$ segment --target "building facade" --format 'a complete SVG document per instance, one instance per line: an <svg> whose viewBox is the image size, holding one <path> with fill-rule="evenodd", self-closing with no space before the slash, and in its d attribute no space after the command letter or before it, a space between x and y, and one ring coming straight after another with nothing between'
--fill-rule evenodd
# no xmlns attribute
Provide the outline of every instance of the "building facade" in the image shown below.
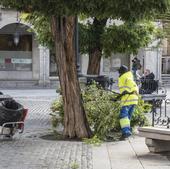
<svg viewBox="0 0 170 169"><path fill-rule="evenodd" d="M54 54L50 52L47 48L40 45L39 44L36 39L36 35L33 31L29 31L29 29L32 29L30 24L25 23L19 19L19 14L17 11L2 9L0 9L0 87L55 87L59 85L57 74L57 69ZM142 65L142 72L146 69L150 69L155 75L157 79L161 80L162 76L170 75L170 51L168 47L169 43L166 40L164 43L165 48L162 49L150 47L140 50L137 56L140 60ZM117 54L113 54L109 59L102 58L101 65L101 69L100 74L107 75L116 79L118 78L118 74L115 69L123 63L131 68L132 59L136 56L129 56ZM88 61L88 56L84 55L79 60L80 62L81 74L86 74Z"/></svg>
<svg viewBox="0 0 170 169"><path fill-rule="evenodd" d="M48 49L38 44L35 32L29 31L31 28L31 26L19 20L19 13L11 10L1 9L0 12L0 87L7 86L5 87L10 87L25 86L23 87L30 86L40 86L44 87L49 86L50 82L50 73L54 74L55 69L54 62L54 58L53 54L50 60L50 53ZM51 66L51 72L50 69L50 64Z"/></svg>

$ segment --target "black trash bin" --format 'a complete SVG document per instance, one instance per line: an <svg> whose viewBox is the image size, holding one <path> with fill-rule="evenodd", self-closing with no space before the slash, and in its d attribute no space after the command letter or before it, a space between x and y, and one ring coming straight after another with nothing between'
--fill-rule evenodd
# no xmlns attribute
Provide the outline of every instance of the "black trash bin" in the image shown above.
<svg viewBox="0 0 170 169"><path fill-rule="evenodd" d="M20 121L21 118L23 114L24 110L23 106L14 100L5 100L4 102L3 100L0 106L0 125L1 127L4 123L11 122L16 122ZM6 125L6 127L13 127L10 125Z"/></svg>

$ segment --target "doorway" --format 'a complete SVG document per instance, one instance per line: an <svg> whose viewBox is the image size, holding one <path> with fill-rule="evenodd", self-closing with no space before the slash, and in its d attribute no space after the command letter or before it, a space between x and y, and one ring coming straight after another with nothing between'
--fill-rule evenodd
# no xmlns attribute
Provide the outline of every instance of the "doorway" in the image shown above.
<svg viewBox="0 0 170 169"><path fill-rule="evenodd" d="M170 75L170 56L163 56L162 59L162 75Z"/></svg>

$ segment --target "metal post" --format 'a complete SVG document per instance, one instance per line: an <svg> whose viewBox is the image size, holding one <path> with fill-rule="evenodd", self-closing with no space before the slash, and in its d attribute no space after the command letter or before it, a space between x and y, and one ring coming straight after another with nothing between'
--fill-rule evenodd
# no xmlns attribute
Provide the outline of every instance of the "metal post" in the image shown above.
<svg viewBox="0 0 170 169"><path fill-rule="evenodd" d="M78 28L79 30L78 25L78 18L76 15L75 22L75 48L76 62L77 72L79 76L81 72L80 67L80 62L79 47L79 35Z"/></svg>
<svg viewBox="0 0 170 169"><path fill-rule="evenodd" d="M154 127L155 116L156 110L156 100L154 99L151 101L153 102L152 107L152 126Z"/></svg>

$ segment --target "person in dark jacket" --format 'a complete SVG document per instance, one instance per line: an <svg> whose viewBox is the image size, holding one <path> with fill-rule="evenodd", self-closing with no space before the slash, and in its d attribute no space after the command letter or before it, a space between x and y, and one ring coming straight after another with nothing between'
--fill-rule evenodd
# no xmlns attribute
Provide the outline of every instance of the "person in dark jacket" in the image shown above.
<svg viewBox="0 0 170 169"><path fill-rule="evenodd" d="M155 76L153 72L149 72L151 71L148 69L146 69L144 73L144 77L143 75L142 79L149 79L154 80L155 78Z"/></svg>
<svg viewBox="0 0 170 169"><path fill-rule="evenodd" d="M155 80L155 76L153 72L149 72L151 71L148 69L146 69L144 73L144 75L141 79L141 87L139 91L140 94L152 94L153 92L157 90L158 86L158 82Z"/></svg>

